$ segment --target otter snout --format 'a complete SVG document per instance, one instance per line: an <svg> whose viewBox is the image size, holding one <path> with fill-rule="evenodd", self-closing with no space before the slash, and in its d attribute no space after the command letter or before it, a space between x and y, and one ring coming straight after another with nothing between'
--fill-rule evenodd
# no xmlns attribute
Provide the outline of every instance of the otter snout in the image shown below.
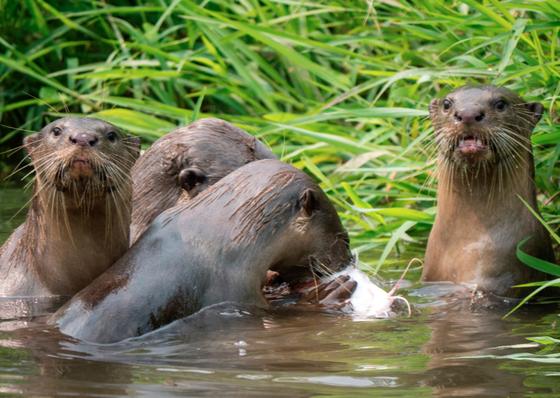
<svg viewBox="0 0 560 398"><path fill-rule="evenodd" d="M94 133L81 132L79 133L74 133L69 135L69 140L71 144L76 145L83 147L93 147L98 144L99 140L98 135Z"/></svg>
<svg viewBox="0 0 560 398"><path fill-rule="evenodd" d="M482 122L485 118L485 113L481 107L471 107L469 108L457 109L454 114L454 120L459 123L466 124L473 124L478 122Z"/></svg>

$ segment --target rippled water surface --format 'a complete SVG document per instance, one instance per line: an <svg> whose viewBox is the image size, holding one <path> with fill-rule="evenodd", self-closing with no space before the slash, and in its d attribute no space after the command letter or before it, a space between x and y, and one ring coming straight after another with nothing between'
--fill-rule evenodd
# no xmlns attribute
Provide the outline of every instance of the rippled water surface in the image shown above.
<svg viewBox="0 0 560 398"><path fill-rule="evenodd" d="M422 286L414 282L402 291L416 308L411 317L357 322L346 316L289 309L262 310L227 304L212 307L144 337L113 345L95 345L76 342L65 338L43 324L44 316L61 303L55 302L0 299L0 392L33 396L69 395L102 396L179 396L300 397L323 396L357 397L424 396L519 396L560 397L560 367L557 362L538 362L552 352L536 346L525 337L557 334L558 307L532 307L505 320L501 319L504 309L472 311L467 300L449 299L450 286ZM15 211L25 204L25 194L15 189L0 189L0 242L23 220L24 213L9 222ZM515 354L535 354L527 360L515 360ZM14 312L30 314L28 318L16 318ZM412 273L408 278L415 282L420 275Z"/></svg>

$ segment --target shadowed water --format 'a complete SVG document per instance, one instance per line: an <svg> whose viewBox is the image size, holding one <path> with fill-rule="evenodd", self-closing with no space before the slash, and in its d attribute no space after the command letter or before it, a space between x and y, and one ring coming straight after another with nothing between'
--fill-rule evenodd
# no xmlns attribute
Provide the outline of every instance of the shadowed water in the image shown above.
<svg viewBox="0 0 560 398"><path fill-rule="evenodd" d="M59 335L57 331L44 325L44 316L61 304L56 300L0 300L0 392L30 396L75 395L111 397L120 396L304 397L321 396L367 397L416 396L528 396L551 397L560 395L560 374L558 362L545 363L499 357L519 353L545 354L559 351L554 346L549 352L535 346L526 337L557 334L558 308L531 307L503 321L504 308L492 310L472 309L468 299L460 300L452 298L465 293L463 289L445 285L423 286L414 282L402 291L415 307L412 316L386 320L354 321L347 316L282 308L269 310L246 308L230 303L211 307L143 337L111 345L96 345L77 342ZM6 221L26 202L20 190L0 189L0 241L21 222L24 213L11 222ZM420 274L412 273L407 278L417 281Z"/></svg>

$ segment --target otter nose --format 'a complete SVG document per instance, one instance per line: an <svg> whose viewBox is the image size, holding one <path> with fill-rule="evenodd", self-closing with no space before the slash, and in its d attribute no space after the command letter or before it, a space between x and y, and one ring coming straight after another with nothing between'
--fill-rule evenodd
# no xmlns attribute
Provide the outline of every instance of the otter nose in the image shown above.
<svg viewBox="0 0 560 398"><path fill-rule="evenodd" d="M477 122L481 122L485 117L485 113L480 109L461 109L454 112L454 117L456 121L464 124L471 124Z"/></svg>
<svg viewBox="0 0 560 398"><path fill-rule="evenodd" d="M70 135L69 139L71 143L77 145L86 147L89 146L93 147L94 146L98 143L99 139L98 139L97 135L89 133L78 133Z"/></svg>

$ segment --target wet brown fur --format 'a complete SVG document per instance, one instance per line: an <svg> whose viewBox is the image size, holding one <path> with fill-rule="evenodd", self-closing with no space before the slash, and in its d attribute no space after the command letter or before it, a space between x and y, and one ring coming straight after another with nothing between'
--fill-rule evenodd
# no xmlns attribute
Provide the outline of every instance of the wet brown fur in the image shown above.
<svg viewBox="0 0 560 398"><path fill-rule="evenodd" d="M228 222L232 231L232 242L239 244L246 244L254 241L263 228L267 227L276 218L286 212L291 204L278 200L278 192L292 183L300 183L309 178L303 174L295 174L289 170L281 170L271 178L272 184L266 186L247 201L243 202L236 200L238 194L244 192L251 187L251 181L240 173L242 177L233 184L222 184L210 194L198 196L192 200L177 207L175 211L182 211L195 208L216 201L224 201L224 208L233 207Z"/></svg>
<svg viewBox="0 0 560 398"><path fill-rule="evenodd" d="M130 168L139 154L139 139L124 136L114 126L96 119L80 118L64 118L51 123L38 133L27 137L24 145L32 161L35 173L33 195L25 223L17 228L0 250L0 295L37 296L60 295L72 295L90 282L121 256L127 247L130 217L131 191ZM76 139L80 134L95 144L77 144Z"/></svg>
<svg viewBox="0 0 560 398"><path fill-rule="evenodd" d="M90 285L75 296L51 318L51 322L57 324L64 333L87 341L112 342L145 333L173 320L193 313L206 306L226 301L257 305L266 305L262 290L269 269L277 271L286 279L312 275L334 273L349 265L352 259L348 238L332 205L317 185L304 173L276 160L260 160L248 164L234 171L190 201L181 203L161 214L123 257ZM119 278L126 278L126 284L112 283ZM99 298L99 291L103 291L103 298Z"/></svg>
<svg viewBox="0 0 560 398"><path fill-rule="evenodd" d="M434 100L430 106L430 114L435 132L435 141L438 151L438 210L435 222L429 238L422 278L426 281L447 281L476 284L479 289L502 295L515 296L523 293L518 289L510 288L516 284L545 279L546 276L522 264L516 257L516 244L530 235L531 239L524 248L529 254L554 262L549 235L545 229L520 200L526 201L533 209L537 211L536 190L533 179L534 167L530 136L542 113L542 105L534 103L527 103L514 93L506 89L492 86L477 87L463 87L452 92L444 99ZM472 141L473 137L479 140L483 149L469 155L461 151L462 140L468 139ZM476 116L479 120L469 118L467 123L464 115ZM449 109L444 109L444 100L451 105Z"/></svg>
<svg viewBox="0 0 560 398"><path fill-rule="evenodd" d="M251 161L275 157L261 142L244 131L220 119L209 118L200 120L187 126L179 128L159 139L140 157L133 168L132 175L134 184L131 232L131 244L135 242L148 226L160 213L182 201L191 199L203 190L234 170ZM180 177L187 172L196 173L191 185L186 188Z"/></svg>

